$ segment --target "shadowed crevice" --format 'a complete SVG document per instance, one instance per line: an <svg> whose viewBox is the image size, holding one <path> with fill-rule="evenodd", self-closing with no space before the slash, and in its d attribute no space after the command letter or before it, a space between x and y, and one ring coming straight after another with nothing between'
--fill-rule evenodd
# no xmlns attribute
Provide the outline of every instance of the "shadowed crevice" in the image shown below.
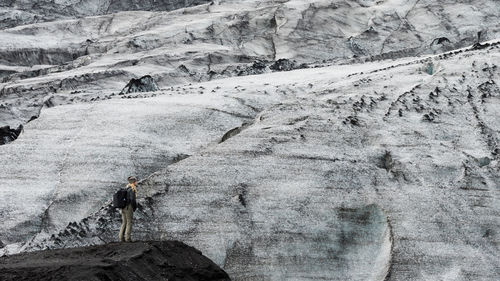
<svg viewBox="0 0 500 281"><path fill-rule="evenodd" d="M225 133L219 142L220 143L222 143L231 138L239 134L251 125L251 123L243 123L241 126L234 128Z"/></svg>

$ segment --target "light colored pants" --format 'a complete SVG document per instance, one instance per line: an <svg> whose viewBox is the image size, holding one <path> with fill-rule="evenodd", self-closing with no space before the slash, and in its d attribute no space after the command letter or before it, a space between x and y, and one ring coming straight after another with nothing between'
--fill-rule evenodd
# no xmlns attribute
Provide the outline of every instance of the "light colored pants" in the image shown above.
<svg viewBox="0 0 500 281"><path fill-rule="evenodd" d="M119 235L119 238L120 242L130 242L131 240L131 233L133 222L133 208L131 204L129 204L124 208L122 210L122 223ZM124 233L125 235L125 240L124 237Z"/></svg>

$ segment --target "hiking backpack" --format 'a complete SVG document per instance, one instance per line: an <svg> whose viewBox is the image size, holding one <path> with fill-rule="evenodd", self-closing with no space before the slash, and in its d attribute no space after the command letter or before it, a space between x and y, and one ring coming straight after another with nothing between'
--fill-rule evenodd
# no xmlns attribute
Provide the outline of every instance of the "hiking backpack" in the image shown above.
<svg viewBox="0 0 500 281"><path fill-rule="evenodd" d="M127 195L128 193L126 189L121 188L114 194L113 199L113 207L115 208L119 208L121 209L126 207L128 202L127 201Z"/></svg>

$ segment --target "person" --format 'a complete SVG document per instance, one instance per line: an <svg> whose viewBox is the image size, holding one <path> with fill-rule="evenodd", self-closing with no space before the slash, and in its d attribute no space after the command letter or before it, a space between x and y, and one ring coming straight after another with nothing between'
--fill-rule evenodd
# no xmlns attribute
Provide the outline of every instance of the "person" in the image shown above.
<svg viewBox="0 0 500 281"><path fill-rule="evenodd" d="M122 214L122 223L119 235L120 242L131 242L131 234L133 222L133 214L137 207L136 201L137 191L137 178L130 176L128 179L128 185L126 186L127 194L127 205L121 210Z"/></svg>

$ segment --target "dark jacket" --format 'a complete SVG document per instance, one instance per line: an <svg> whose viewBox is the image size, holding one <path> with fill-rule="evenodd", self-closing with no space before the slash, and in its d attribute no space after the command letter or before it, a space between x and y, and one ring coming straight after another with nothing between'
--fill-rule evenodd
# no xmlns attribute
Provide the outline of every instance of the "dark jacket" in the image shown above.
<svg viewBox="0 0 500 281"><path fill-rule="evenodd" d="M127 189L127 204L131 204L133 208L134 212L135 211L137 207L136 198L136 193L131 189L133 188L129 187Z"/></svg>

